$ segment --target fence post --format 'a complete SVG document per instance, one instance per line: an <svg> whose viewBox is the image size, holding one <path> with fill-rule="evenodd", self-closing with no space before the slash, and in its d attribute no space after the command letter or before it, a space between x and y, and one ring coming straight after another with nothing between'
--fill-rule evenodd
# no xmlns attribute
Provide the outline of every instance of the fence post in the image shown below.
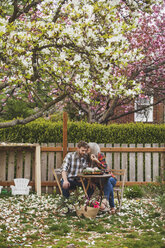
<svg viewBox="0 0 165 248"><path fill-rule="evenodd" d="M41 195L41 164L40 153L41 155L40 145L36 145L35 150L35 189L37 193L37 195Z"/></svg>

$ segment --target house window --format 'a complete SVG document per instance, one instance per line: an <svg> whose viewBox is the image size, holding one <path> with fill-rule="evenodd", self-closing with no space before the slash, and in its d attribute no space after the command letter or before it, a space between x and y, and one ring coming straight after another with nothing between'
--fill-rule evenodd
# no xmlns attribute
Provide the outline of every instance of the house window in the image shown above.
<svg viewBox="0 0 165 248"><path fill-rule="evenodd" d="M139 96L139 98L135 100L135 110L139 109L143 107L150 106L147 108L146 108L143 110L136 112L135 111L134 118L135 122L153 122L153 106L151 106L149 105L153 104L153 97L148 97L140 98Z"/></svg>

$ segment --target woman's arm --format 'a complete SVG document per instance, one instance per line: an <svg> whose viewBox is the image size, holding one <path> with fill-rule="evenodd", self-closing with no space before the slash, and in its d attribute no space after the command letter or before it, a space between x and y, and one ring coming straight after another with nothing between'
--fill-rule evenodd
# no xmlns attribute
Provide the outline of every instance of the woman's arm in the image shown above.
<svg viewBox="0 0 165 248"><path fill-rule="evenodd" d="M105 159L105 155L103 153L99 153L98 155L98 159L94 154L91 154L91 158L92 162L96 163L99 169L105 169L103 170L107 169L107 165Z"/></svg>

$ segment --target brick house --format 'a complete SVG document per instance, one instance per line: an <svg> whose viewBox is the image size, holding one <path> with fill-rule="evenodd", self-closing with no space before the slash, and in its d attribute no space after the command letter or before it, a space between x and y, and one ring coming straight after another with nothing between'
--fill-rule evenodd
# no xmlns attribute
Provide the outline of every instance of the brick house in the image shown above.
<svg viewBox="0 0 165 248"><path fill-rule="evenodd" d="M156 105L150 107L143 111L133 113L125 116L113 121L110 122L112 123L121 123L140 122L147 123L160 124L165 123L165 102L164 104L163 102ZM137 108L145 105L145 106L149 104L149 100L146 98L142 98L137 101L133 102L135 110ZM152 98L151 100L150 98L150 104L154 103ZM119 110L120 109L116 110L119 111Z"/></svg>

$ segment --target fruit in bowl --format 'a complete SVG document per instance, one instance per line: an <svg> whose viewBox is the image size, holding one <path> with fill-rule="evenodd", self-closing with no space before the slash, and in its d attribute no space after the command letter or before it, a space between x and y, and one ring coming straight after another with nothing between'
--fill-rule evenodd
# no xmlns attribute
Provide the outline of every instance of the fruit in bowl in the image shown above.
<svg viewBox="0 0 165 248"><path fill-rule="evenodd" d="M82 173L87 174L92 174L94 172L94 168L88 167L82 171L84 172Z"/></svg>
<svg viewBox="0 0 165 248"><path fill-rule="evenodd" d="M100 175L98 174L103 174L103 173L100 169L95 167L94 170L93 174Z"/></svg>
<svg viewBox="0 0 165 248"><path fill-rule="evenodd" d="M95 167L96 168L87 167L87 168L83 170L83 173L87 175L90 174L88 175L95 174L93 175L98 174L103 174L103 173L100 169Z"/></svg>

